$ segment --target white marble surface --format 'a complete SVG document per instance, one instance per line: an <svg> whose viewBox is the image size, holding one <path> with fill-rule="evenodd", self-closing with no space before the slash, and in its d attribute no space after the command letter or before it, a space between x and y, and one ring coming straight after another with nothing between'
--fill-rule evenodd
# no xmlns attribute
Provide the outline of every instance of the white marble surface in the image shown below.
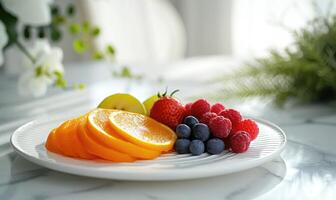
<svg viewBox="0 0 336 200"><path fill-rule="evenodd" d="M258 100L229 104L242 110L244 114L264 118L276 123L285 130L288 138L288 143L284 151L278 159L255 168L245 171L224 176L184 181L156 182L133 182L108 180L88 178L65 174L43 168L27 161L13 152L9 144L10 134L19 126L25 122L51 114L68 113L75 113L84 108L93 106L106 94L117 91L127 91L144 98L154 90L160 89L164 86L154 82L149 83L143 82L130 82L126 80L114 80L108 81L108 75L103 79L106 81L93 84L91 88L83 92L68 92L34 101L18 99L11 101L9 97L15 97L14 86L5 78L0 76L1 87L0 108L0 199L35 199L39 200L46 199L105 199L193 199L336 199L336 105L320 105L298 106L281 109L276 109L266 102ZM175 82L169 85L179 86L183 93L182 100L197 93L197 85L180 82ZM103 69L98 69L96 73L104 73ZM75 68L69 71L74 73Z"/></svg>

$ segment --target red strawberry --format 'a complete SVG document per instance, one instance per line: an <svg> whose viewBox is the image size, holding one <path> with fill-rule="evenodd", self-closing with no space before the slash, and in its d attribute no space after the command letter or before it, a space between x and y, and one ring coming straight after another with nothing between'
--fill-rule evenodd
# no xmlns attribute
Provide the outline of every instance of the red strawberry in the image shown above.
<svg viewBox="0 0 336 200"><path fill-rule="evenodd" d="M193 103L189 103L184 106L186 111L185 110L185 115L186 117L191 115L191 107Z"/></svg>
<svg viewBox="0 0 336 200"><path fill-rule="evenodd" d="M251 137L251 141L255 139L258 135L259 131L258 124L257 126L256 122L251 119L246 119L239 122L239 123L235 125L232 131L233 134L237 133L239 131L243 131L247 132L250 136Z"/></svg>
<svg viewBox="0 0 336 200"><path fill-rule="evenodd" d="M192 104L191 109L191 114L197 118L199 119L201 118L204 113L205 115L205 113L210 111L210 105L208 101L204 99L200 99L196 101Z"/></svg>
<svg viewBox="0 0 336 200"><path fill-rule="evenodd" d="M176 92L174 91L170 96L166 96L166 91L160 98L160 99L155 102L150 112L150 117L168 126L174 130L175 130L176 126L181 123L185 115L185 108L179 101L172 97L172 95Z"/></svg>
<svg viewBox="0 0 336 200"><path fill-rule="evenodd" d="M210 111L215 113L218 114L225 109L224 105L220 103L217 103L211 106L211 110Z"/></svg>

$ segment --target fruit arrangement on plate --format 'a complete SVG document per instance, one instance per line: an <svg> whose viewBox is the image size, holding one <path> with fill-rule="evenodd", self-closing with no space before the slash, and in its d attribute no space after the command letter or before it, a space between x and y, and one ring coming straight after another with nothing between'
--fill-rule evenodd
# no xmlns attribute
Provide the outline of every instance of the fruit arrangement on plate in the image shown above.
<svg viewBox="0 0 336 200"><path fill-rule="evenodd" d="M101 159L116 162L132 162L138 160L143 160L154 159L164 153L170 152L174 151L179 154L184 154L199 155L203 153L215 154L219 154L226 150L236 153L242 153L248 150L250 144L258 135L259 130L257 125L252 119L244 119L239 112L233 109L228 109L220 103L212 105L205 99L196 100L195 102L184 105L177 99L173 95L177 90L168 95L166 91L165 93L152 96L142 103L136 98L130 94L118 93L107 97L99 104L97 108L81 116L66 121L50 132L45 145L48 151L70 157L91 160L97 160Z"/></svg>

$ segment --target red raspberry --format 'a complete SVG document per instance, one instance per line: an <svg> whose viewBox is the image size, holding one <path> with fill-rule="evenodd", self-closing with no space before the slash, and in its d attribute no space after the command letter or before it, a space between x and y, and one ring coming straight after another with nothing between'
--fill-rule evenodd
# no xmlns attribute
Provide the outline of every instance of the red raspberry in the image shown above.
<svg viewBox="0 0 336 200"><path fill-rule="evenodd" d="M216 113L212 112L208 112L204 114L203 115L200 120L200 122L205 124L208 125L209 125L210 120L213 118L218 116Z"/></svg>
<svg viewBox="0 0 336 200"><path fill-rule="evenodd" d="M215 103L217 104L212 105L210 111L215 113L218 114L225 109L224 105L220 103Z"/></svg>
<svg viewBox="0 0 336 200"><path fill-rule="evenodd" d="M225 118L222 116L218 116L213 118L212 118L209 123L209 127L213 136L223 139L227 137L228 137L229 134L231 130L232 126L231 122L230 120Z"/></svg>
<svg viewBox="0 0 336 200"><path fill-rule="evenodd" d="M210 105L208 101L204 99L200 99L196 101L192 104L191 109L191 114L197 118L200 119L204 113L209 112L210 110Z"/></svg>
<svg viewBox="0 0 336 200"><path fill-rule="evenodd" d="M242 118L241 114L237 111L233 109L226 109L222 111L221 111L219 115L223 116L223 117L227 118L231 121L232 125L233 126L234 126L239 123L242 119Z"/></svg>
<svg viewBox="0 0 336 200"><path fill-rule="evenodd" d="M229 137L223 139L225 145L225 149L230 149L230 139L231 135L227 136Z"/></svg>
<svg viewBox="0 0 336 200"><path fill-rule="evenodd" d="M244 131L239 131L234 134L230 136L229 140L231 151L235 153L242 153L248 150L251 140L249 133L248 133Z"/></svg>
<svg viewBox="0 0 336 200"><path fill-rule="evenodd" d="M246 119L239 122L239 123L235 125L232 131L233 134L235 134L239 131L244 131L248 133L249 133L252 142L258 136L259 130L258 126L255 121L254 121L251 119Z"/></svg>
<svg viewBox="0 0 336 200"><path fill-rule="evenodd" d="M186 117L191 115L191 107L193 103L189 103L184 106L185 108L185 115Z"/></svg>

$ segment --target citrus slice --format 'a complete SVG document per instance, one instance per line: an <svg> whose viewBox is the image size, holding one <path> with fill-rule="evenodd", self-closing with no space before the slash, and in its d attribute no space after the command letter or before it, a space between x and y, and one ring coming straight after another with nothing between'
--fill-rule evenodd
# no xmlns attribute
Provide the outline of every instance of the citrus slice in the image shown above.
<svg viewBox="0 0 336 200"><path fill-rule="evenodd" d="M79 126L78 125L79 130L78 135L80 140L91 154L93 154L103 159L109 160L115 162L132 162L136 159L128 155L117 151L111 148L106 147L98 143L88 135L88 130L86 125L87 119L86 117L80 119Z"/></svg>
<svg viewBox="0 0 336 200"><path fill-rule="evenodd" d="M123 93L116 93L105 98L98 106L98 108L111 109L121 110L125 110L131 112L139 113L142 114L146 114L146 110L143 104L135 97L129 94Z"/></svg>
<svg viewBox="0 0 336 200"><path fill-rule="evenodd" d="M72 124L74 127L75 131L69 135L69 139L71 144L72 144L74 153L76 154L78 158L86 159L93 160L91 159L96 159L97 157L89 153L81 142L78 136L79 129L79 125L80 121L84 116L82 116L72 120Z"/></svg>
<svg viewBox="0 0 336 200"><path fill-rule="evenodd" d="M54 134L56 130L57 129L53 129L49 134L46 142L46 148L50 151L54 153L58 153L59 154L61 153L59 149L57 148L55 139Z"/></svg>
<svg viewBox="0 0 336 200"><path fill-rule="evenodd" d="M77 131L75 127L72 124L72 120L67 120L57 128L54 134L55 134L54 136L56 141L56 145L58 146L60 150L63 154L64 155L72 157L77 157L77 156L74 151L72 144L69 139L71 133L75 133Z"/></svg>
<svg viewBox="0 0 336 200"><path fill-rule="evenodd" d="M156 151L144 148L137 145L131 143L127 141L118 134L110 127L109 122L109 115L114 112L118 112L117 110L103 109L96 109L89 114L87 119L88 121L87 125L89 130L87 134L98 142L106 146L114 149L120 152L122 152L134 157L142 159L153 159L159 156L161 153L160 151Z"/></svg>
<svg viewBox="0 0 336 200"><path fill-rule="evenodd" d="M115 111L110 114L109 118L110 124L113 128L113 129L133 143L146 148L159 151L167 151L171 150L176 140L176 136L174 132L168 127L160 123L149 117L140 114L123 111Z"/></svg>

